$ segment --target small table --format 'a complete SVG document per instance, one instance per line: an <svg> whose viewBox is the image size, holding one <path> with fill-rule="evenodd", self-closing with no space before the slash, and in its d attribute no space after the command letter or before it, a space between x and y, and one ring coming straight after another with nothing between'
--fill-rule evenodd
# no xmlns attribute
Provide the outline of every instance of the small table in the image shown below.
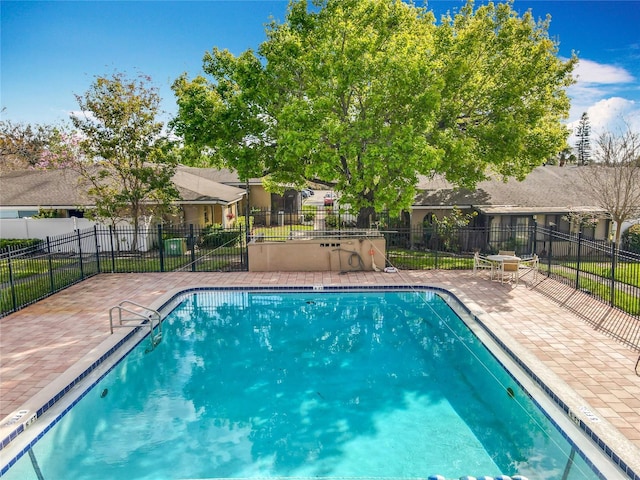
<svg viewBox="0 0 640 480"><path fill-rule="evenodd" d="M489 255L485 258L492 262L494 262L498 264L502 263L506 261L515 262L520 262L521 258L516 256L495 254L496 255ZM492 270L492 280L493 278L493 268ZM501 281L502 283L502 279L501 277Z"/></svg>
<svg viewBox="0 0 640 480"><path fill-rule="evenodd" d="M487 260L495 262L500 263L504 261L520 261L521 259L520 257L509 255L501 255L498 254L494 255L490 255L486 256Z"/></svg>

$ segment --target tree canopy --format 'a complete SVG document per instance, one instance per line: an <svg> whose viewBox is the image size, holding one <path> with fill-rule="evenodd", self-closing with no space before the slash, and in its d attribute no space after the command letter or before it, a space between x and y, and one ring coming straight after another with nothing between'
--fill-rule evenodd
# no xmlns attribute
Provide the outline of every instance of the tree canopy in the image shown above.
<svg viewBox="0 0 640 480"><path fill-rule="evenodd" d="M161 135L163 124L157 121L160 99L155 88L150 86L148 77L142 76L132 80L119 72L111 76L97 76L90 88L84 94L75 96L83 113L72 118L73 124L81 132L79 146L86 160L78 156L73 168L79 168L83 178L89 185L89 194L95 199L97 217L115 220L122 218L131 218L136 232L142 215L152 216L170 208L171 201L179 197L172 180L176 165L168 153L169 142Z"/></svg>
<svg viewBox="0 0 640 480"><path fill-rule="evenodd" d="M0 120L0 172L25 169L34 167L42 160L42 156L46 154L49 145L56 142L60 138L61 132L61 128L48 125L34 125L12 122L8 120Z"/></svg>
<svg viewBox="0 0 640 480"><path fill-rule="evenodd" d="M491 170L503 175L521 178L566 146L567 129L560 123L570 108L565 89L572 81L571 73L576 59L561 61L557 56L557 46L547 35L549 19L536 21L530 12L518 16L509 3L476 7L470 2L455 15L447 15L437 22L432 12L398 0L318 0L309 5L306 0L293 0L283 23L270 22L266 30L267 38L255 53L250 49L237 56L217 47L203 56L206 75L190 79L184 74L173 83L179 110L173 125L191 150L208 157L213 165L235 168L242 178L268 175L272 182L301 185L311 180L340 190L343 200L366 217L375 210L396 213L412 204L419 175L442 173L455 184L471 188Z"/></svg>
<svg viewBox="0 0 640 480"><path fill-rule="evenodd" d="M580 170L579 179L583 186L591 191L599 206L607 212L615 224L614 240L619 247L621 240L621 229L624 221L640 217L640 133L633 131L628 125L626 130L619 132L606 131L599 135L596 142L596 151L594 155L594 162Z"/></svg>

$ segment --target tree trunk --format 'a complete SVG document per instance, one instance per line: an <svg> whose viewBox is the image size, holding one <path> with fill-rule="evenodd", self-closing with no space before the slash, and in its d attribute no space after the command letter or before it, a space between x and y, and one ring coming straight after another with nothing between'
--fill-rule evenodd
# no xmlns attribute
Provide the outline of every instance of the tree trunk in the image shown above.
<svg viewBox="0 0 640 480"><path fill-rule="evenodd" d="M622 239L621 238L621 234L622 222L620 221L616 221L615 223L616 225L614 241L615 241L616 247L619 250L621 247L621 243Z"/></svg>
<svg viewBox="0 0 640 480"><path fill-rule="evenodd" d="M133 239L131 249L135 253L138 249L138 243L139 221L139 207L135 203L132 207L133 227Z"/></svg>
<svg viewBox="0 0 640 480"><path fill-rule="evenodd" d="M370 228L372 219L375 213L375 209L372 207L363 207L358 213L356 224L357 228L361 228L365 229Z"/></svg>

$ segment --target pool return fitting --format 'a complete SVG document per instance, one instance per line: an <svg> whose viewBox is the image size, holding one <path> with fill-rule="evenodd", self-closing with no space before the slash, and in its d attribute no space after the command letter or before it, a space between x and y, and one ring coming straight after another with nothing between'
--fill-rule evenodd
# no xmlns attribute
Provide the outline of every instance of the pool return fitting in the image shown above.
<svg viewBox="0 0 640 480"><path fill-rule="evenodd" d="M112 335L115 328L140 328L149 327L150 332L151 350L162 340L162 319L158 311L152 309L128 300L124 300L117 305L111 308L109 312L110 322L110 331ZM117 321L114 325L114 316L117 311ZM153 332L157 326L157 333Z"/></svg>

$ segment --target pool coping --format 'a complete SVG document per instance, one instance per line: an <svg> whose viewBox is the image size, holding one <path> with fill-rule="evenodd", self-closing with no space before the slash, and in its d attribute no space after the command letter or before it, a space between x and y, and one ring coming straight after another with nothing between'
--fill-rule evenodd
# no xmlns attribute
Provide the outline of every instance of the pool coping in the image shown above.
<svg viewBox="0 0 640 480"><path fill-rule="evenodd" d="M371 285L240 285L208 286L196 285L170 289L153 301L150 307L163 313L163 317L185 296L198 291L351 291L394 290L436 290L452 296L457 302L509 356L567 416L583 432L599 447L610 460L625 472L629 479L640 480L637 468L632 467L621 457L630 458L638 452L637 448L604 419L594 421L593 414L581 408L586 402L560 378L528 351L524 349L506 332L491 320L491 316L480 308L476 303L454 287L433 283L415 284ZM0 451L7 447L37 419L50 409L77 385L117 352L123 357L129 351L123 353L121 347L129 342L138 331L114 333L26 403L20 410L29 412L14 422L17 426L6 435L7 423L6 419L0 428L1 442ZM1 476L15 463L16 457L0 470ZM20 456L40 438L44 432L26 446ZM610 443L616 443L616 450L610 447ZM554 385L552 390L547 384Z"/></svg>

